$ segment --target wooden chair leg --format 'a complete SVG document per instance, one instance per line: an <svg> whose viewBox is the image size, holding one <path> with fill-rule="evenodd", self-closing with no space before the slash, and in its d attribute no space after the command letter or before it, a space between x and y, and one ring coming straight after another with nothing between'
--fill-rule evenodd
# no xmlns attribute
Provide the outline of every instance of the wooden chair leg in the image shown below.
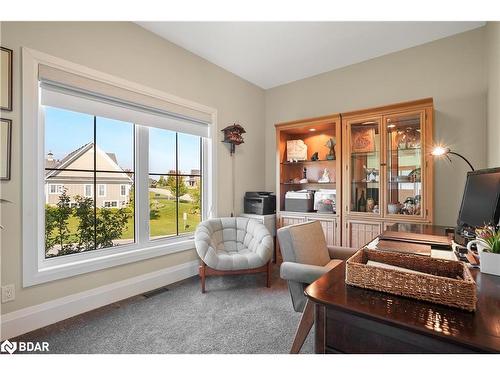
<svg viewBox="0 0 500 375"><path fill-rule="evenodd" d="M272 263L270 260L267 265L267 280L266 287L269 288L270 288L271 284L271 277L272 267Z"/></svg>
<svg viewBox="0 0 500 375"><path fill-rule="evenodd" d="M302 348L303 344L309 333L312 327L314 320L314 303L308 299L305 306L300 322L297 329L291 349L289 354L298 354Z"/></svg>
<svg viewBox="0 0 500 375"><path fill-rule="evenodd" d="M273 258L273 263L277 264L277 250L278 246L277 242L276 237L273 237L273 246L274 244L273 249L274 253Z"/></svg>
<svg viewBox="0 0 500 375"><path fill-rule="evenodd" d="M199 266L199 272L201 283L201 289L202 293L205 293L205 288L206 272L206 266L203 262L202 265Z"/></svg>

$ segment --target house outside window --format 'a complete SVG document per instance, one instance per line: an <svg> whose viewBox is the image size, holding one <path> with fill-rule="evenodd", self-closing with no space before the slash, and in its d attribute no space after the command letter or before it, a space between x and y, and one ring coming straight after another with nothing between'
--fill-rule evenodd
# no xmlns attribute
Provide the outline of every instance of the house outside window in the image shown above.
<svg viewBox="0 0 500 375"><path fill-rule="evenodd" d="M213 154L215 141L211 136L216 110L184 101L171 105L170 98L144 87L138 88L140 94L133 93L138 104L131 103L128 95L136 84L127 85L106 75L96 89L105 91L110 82L114 82L109 92L115 95L122 84L128 87L116 96L107 98L105 92L97 92L95 97L90 87L101 79L101 74L23 47L23 89L26 94L23 98L23 151L23 198L30 204L23 205L23 218L35 217L35 221L23 220L23 234L32 233L23 237L23 285L27 286L179 251L185 251L194 247L193 234L197 224L204 218L215 213L213 193ZM30 163L36 156L45 162L43 175L37 169L37 164ZM41 188L46 193L45 201L38 200ZM150 104L146 104L154 95L160 95ZM64 137L69 128L73 137ZM157 110L147 112L157 104ZM39 118L44 126L38 126Z"/></svg>

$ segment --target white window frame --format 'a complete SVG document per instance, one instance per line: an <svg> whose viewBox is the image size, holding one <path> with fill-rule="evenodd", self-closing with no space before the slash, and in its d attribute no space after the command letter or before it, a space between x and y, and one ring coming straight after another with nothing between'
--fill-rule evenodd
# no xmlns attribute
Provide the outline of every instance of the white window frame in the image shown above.
<svg viewBox="0 0 500 375"><path fill-rule="evenodd" d="M126 197L128 192L128 186L130 185L124 184L120 184L120 196L122 197ZM122 189L124 189L125 193L123 195L122 193Z"/></svg>
<svg viewBox="0 0 500 375"><path fill-rule="evenodd" d="M22 160L23 186L22 224L23 228L23 288L51 281L121 265L187 250L194 249L194 240L192 234L153 240L149 240L149 205L136 205L135 236L135 243L58 257L45 258L44 243L45 176L44 167L44 117L43 108L40 104L40 92L38 78L38 68L40 64L46 65L95 80L151 96L182 107L202 112L210 116L209 137L203 138L202 147L203 159L202 216L203 220L217 215L216 185L217 115L216 109L177 97L143 85L126 80L28 48L22 46L22 132L23 156ZM135 198L148 197L149 165L148 157L144 157L148 152L148 128L136 124L135 151L136 155L135 180Z"/></svg>
<svg viewBox="0 0 500 375"><path fill-rule="evenodd" d="M85 184L84 187L84 197L93 197L93 184ZM88 196L87 193L87 187L90 187L90 193Z"/></svg>
<svg viewBox="0 0 500 375"><path fill-rule="evenodd" d="M105 184L98 184L97 187L98 193L98 197L103 198L101 197L106 197L107 193L107 185ZM103 188L103 192L101 195L101 188Z"/></svg>

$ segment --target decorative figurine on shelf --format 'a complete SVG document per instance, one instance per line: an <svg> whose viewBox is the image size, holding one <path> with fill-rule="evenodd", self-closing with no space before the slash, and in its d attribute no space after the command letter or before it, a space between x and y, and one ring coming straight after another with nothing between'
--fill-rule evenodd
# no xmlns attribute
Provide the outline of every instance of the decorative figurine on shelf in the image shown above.
<svg viewBox="0 0 500 375"><path fill-rule="evenodd" d="M402 211L401 210L402 205L398 202L396 203L388 203L387 208L389 214L398 214Z"/></svg>
<svg viewBox="0 0 500 375"><path fill-rule="evenodd" d="M372 212L374 211L375 203L374 199L370 197L368 197L366 203L366 211L368 212Z"/></svg>
<svg viewBox="0 0 500 375"><path fill-rule="evenodd" d="M417 168L413 170L408 174L408 175L411 182L415 183L417 182L421 182L421 168Z"/></svg>
<svg viewBox="0 0 500 375"><path fill-rule="evenodd" d="M363 165L366 175L366 182L378 182L378 178L379 172L376 168L367 168L367 166L365 165Z"/></svg>
<svg viewBox="0 0 500 375"><path fill-rule="evenodd" d="M324 168L323 174L321 178L317 181L320 183L328 183L330 182L330 178L329 173L327 168Z"/></svg>
<svg viewBox="0 0 500 375"><path fill-rule="evenodd" d="M231 157L234 154L236 145L239 145L244 142L242 134L246 133L245 129L240 125L235 123L221 130L224 134L224 139L222 142L230 144L230 153Z"/></svg>
<svg viewBox="0 0 500 375"><path fill-rule="evenodd" d="M315 161L319 160L318 152L316 152L312 155L311 160L311 161Z"/></svg>
<svg viewBox="0 0 500 375"><path fill-rule="evenodd" d="M304 184L304 183L308 183L307 174L307 170L304 166L303 171L302 179L300 179L299 183Z"/></svg>
<svg viewBox="0 0 500 375"><path fill-rule="evenodd" d="M407 197L402 206L401 213L407 215L414 215L415 213L415 202L414 198L410 197Z"/></svg>
<svg viewBox="0 0 500 375"><path fill-rule="evenodd" d="M326 143L325 146L329 148L329 152L326 157L327 160L336 160L335 149L336 141L334 138L330 138Z"/></svg>

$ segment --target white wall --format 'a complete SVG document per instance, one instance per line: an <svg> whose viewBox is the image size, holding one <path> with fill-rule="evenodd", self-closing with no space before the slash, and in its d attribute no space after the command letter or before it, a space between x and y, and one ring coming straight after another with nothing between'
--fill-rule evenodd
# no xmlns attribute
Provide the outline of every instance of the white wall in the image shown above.
<svg viewBox="0 0 500 375"><path fill-rule="evenodd" d="M475 30L384 56L281 86L266 91L266 189L275 190L275 123L336 113L429 97L434 97L435 113L435 140L444 142L456 151L465 154L477 168L486 167L486 83L484 61L484 27ZM462 196L466 173L469 167L462 161L456 158L451 166L444 160L437 161L435 172L435 224L454 225Z"/></svg>
<svg viewBox="0 0 500 375"><path fill-rule="evenodd" d="M232 74L132 23L124 22L70 22L21 23L1 22L1 45L14 50L14 111L2 113L2 117L13 119L12 158L12 176L10 181L0 183L1 197L15 203L1 206L1 221L5 228L1 235L1 285L16 284L16 300L0 305L3 314L51 300L196 259L194 250L148 260L22 289L21 229L21 98L20 69L21 45L58 57L218 109L218 129L238 121L246 128L245 143L236 149L236 212L242 211L242 196L246 190L262 190L264 186L264 152L258 152L264 142L264 94L263 90ZM218 209L220 215L228 215L231 211L231 167L229 153L226 145L218 142L217 181Z"/></svg>

